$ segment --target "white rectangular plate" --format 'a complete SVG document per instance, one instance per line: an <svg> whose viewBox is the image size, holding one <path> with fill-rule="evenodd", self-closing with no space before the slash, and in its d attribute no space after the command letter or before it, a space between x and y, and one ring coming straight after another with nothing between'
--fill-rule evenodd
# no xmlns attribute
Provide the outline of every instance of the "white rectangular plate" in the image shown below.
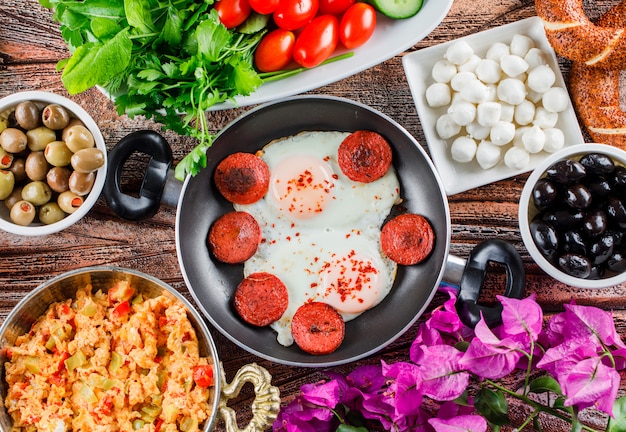
<svg viewBox="0 0 626 432"><path fill-rule="evenodd" d="M530 171L550 153L542 152L532 155L529 165L520 170L514 170L507 167L502 161L491 169L482 169L475 160L469 163L458 163L451 158L450 147L453 140L444 140L439 137L435 129L437 118L446 111L446 107L434 109L427 105L425 95L426 88L434 82L431 73L433 65L443 57L448 47L455 42L462 39L468 42L476 54L482 57L490 46L496 42L510 43L515 34L526 35L533 39L537 47L543 50L549 64L556 74L555 86L566 87L563 77L560 71L556 54L546 38L541 18L532 17L520 21L471 35L452 41L415 51L403 57L403 65L432 159L441 177L447 194L451 195ZM584 139L572 105L570 100L570 109L560 113L557 125L564 133L566 146L584 143Z"/></svg>

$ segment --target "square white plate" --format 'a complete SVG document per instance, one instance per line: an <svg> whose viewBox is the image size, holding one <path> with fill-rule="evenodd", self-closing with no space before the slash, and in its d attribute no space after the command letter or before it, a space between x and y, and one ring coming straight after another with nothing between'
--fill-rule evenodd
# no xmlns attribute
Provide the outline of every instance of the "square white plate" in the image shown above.
<svg viewBox="0 0 626 432"><path fill-rule="evenodd" d="M544 151L532 155L529 165L519 171L508 168L502 161L489 170L482 169L475 160L468 163L458 163L451 158L450 149L453 139L444 140L439 137L435 129L437 117L446 112L447 107L433 109L426 104L425 91L434 81L431 75L433 65L441 59L449 46L459 40L466 40L481 59L493 43L498 42L509 44L515 34L525 35L533 39L537 47L544 50L548 63L556 74L555 86L566 87L563 77L560 71L556 54L546 38L542 21L538 16L526 19L448 42L416 51L403 57L403 65L432 159L442 179L447 194L451 195L530 171L543 159L550 154ZM570 100L570 106L566 111L559 113L559 119L556 127L560 128L565 136L565 146L584 143L584 139L572 105Z"/></svg>

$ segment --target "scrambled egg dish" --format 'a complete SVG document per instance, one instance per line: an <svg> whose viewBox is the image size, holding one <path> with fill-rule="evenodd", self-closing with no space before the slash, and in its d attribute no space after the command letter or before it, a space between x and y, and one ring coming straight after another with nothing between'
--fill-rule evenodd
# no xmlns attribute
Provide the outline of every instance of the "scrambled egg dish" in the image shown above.
<svg viewBox="0 0 626 432"><path fill-rule="evenodd" d="M213 380L212 360L200 356L196 333L186 314L185 306L168 292L155 298L144 298L127 282L119 282L106 293L99 291L93 294L91 285L77 291L76 299L53 304L33 326L29 333L19 337L13 346L8 348L9 361L5 364L8 389L5 405L14 420L13 431L29 432L34 431L64 432L69 431L148 431L153 432L198 431L210 413L209 398Z"/></svg>

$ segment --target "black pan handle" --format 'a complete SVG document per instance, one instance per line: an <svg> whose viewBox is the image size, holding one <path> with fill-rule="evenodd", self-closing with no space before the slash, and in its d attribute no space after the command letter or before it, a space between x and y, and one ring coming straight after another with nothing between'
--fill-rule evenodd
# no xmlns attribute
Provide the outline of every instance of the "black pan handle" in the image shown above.
<svg viewBox="0 0 626 432"><path fill-rule="evenodd" d="M142 130L131 133L122 139L108 154L108 160L107 177L103 191L107 204L116 214L125 219L132 220L140 220L152 217L159 209L162 195L168 177L168 173L173 162L171 147L161 134L150 130ZM123 168L127 160L134 153L143 153L151 156L137 197L123 193L121 189L121 176Z"/></svg>
<svg viewBox="0 0 626 432"><path fill-rule="evenodd" d="M487 272L487 266L490 261L503 264L506 270L506 283L504 295L511 298L521 299L525 291L525 272L522 260L516 249L508 242L497 239L490 239L478 244L472 251L466 263L464 272L461 278L459 293L457 298L456 309L461 321L466 325L473 328L479 321L481 317L481 312L488 326L493 327L498 326L501 322L502 304L498 303L490 307L477 304Z"/></svg>

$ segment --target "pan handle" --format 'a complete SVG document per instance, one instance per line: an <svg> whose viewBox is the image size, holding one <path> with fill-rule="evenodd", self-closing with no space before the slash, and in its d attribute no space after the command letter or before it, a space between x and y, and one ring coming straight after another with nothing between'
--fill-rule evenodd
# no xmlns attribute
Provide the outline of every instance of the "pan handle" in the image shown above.
<svg viewBox="0 0 626 432"><path fill-rule="evenodd" d="M149 130L142 130L131 133L122 139L108 154L108 160L107 177L103 191L107 204L116 214L125 219L132 220L140 220L152 217L158 211L168 179L172 180L171 166L173 161L171 148L166 140L159 133ZM122 192L121 185L121 176L124 166L128 159L134 153L143 153L151 156L137 197Z"/></svg>
<svg viewBox="0 0 626 432"><path fill-rule="evenodd" d="M478 322L482 315L489 326L494 327L501 323L502 304L498 303L492 306L479 305L478 302L487 271L487 265L491 262L502 264L506 270L506 283L504 293L506 297L521 299L525 291L525 272L522 260L516 249L508 242L498 239L490 239L480 243L473 249L463 267L461 259L453 256L449 257L446 265L444 279L459 286L456 305L457 313L464 324L473 328Z"/></svg>

